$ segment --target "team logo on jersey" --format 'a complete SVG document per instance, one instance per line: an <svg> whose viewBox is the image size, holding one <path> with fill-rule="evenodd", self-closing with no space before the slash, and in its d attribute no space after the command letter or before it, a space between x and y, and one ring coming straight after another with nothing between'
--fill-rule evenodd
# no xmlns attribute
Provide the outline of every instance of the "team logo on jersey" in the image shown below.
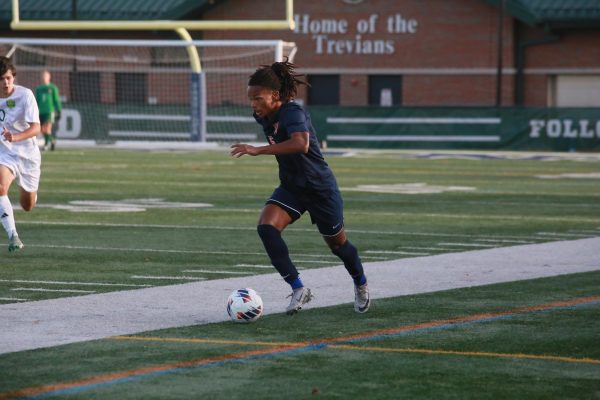
<svg viewBox="0 0 600 400"><path fill-rule="evenodd" d="M267 135L267 139L268 141L271 145L276 144L275 135L277 135L278 128L279 126L279 122L275 122L273 125L273 133L269 135Z"/></svg>
<svg viewBox="0 0 600 400"><path fill-rule="evenodd" d="M14 108L16 105L16 103L14 99L10 99L6 101L6 104L8 108Z"/></svg>

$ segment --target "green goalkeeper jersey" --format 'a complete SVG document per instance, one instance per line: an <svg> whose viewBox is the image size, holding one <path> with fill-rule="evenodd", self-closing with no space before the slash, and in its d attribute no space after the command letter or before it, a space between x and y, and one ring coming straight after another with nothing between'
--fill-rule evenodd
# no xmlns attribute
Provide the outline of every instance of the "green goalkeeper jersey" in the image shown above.
<svg viewBox="0 0 600 400"><path fill-rule="evenodd" d="M35 96L37 101L40 114L50 114L56 112L60 113L62 107L59 95L59 91L57 85L50 83L46 85L40 85L36 87L35 92Z"/></svg>

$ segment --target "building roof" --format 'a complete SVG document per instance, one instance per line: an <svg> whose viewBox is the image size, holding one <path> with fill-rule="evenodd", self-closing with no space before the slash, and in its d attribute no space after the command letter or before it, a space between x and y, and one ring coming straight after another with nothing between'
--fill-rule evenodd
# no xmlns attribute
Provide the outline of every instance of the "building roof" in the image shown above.
<svg viewBox="0 0 600 400"><path fill-rule="evenodd" d="M25 20L73 20L73 4L76 4L77 20L175 20L182 19L192 13L196 14L213 4L216 0L175 0L163 1L141 0L55 0L51 1L45 0L20 0L20 19ZM7 26L12 19L12 0L1 0L0 5L0 24Z"/></svg>
<svg viewBox="0 0 600 400"><path fill-rule="evenodd" d="M546 27L550 29L561 29L594 28L598 29L600 26L600 0L505 0L505 4L507 12L528 25L535 26ZM501 5L502 0L486 0L487 2L497 6Z"/></svg>
<svg viewBox="0 0 600 400"><path fill-rule="evenodd" d="M145 0L35 0L20 0L20 17L24 20L73 20L72 9L74 1L77 9L77 20L173 20L184 19L190 15L199 16L203 11L211 6L219 0L171 0L167 1ZM504 0L507 12L528 25L546 27L551 29L574 28L600 28L600 0ZM7 27L12 19L12 2L8 0L1 0L0 5L0 28ZM503 0L484 0L498 7Z"/></svg>

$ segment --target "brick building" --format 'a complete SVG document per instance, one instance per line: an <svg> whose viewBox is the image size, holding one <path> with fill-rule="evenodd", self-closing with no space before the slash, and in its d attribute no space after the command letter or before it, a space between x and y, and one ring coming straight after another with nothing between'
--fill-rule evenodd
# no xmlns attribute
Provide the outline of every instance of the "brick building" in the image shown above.
<svg viewBox="0 0 600 400"><path fill-rule="evenodd" d="M558 1L512 0L504 1L504 15L500 28L500 1L468 0L338 0L327 2L316 0L296 1L294 10L296 25L295 32L204 32L203 38L263 38L276 36L297 43L300 50L295 60L314 84L312 90L302 95L309 104L336 104L347 106L385 104L389 103L407 106L495 106L499 100L501 105L549 106L600 106L600 2L571 0ZM246 0L230 0L218 3L203 15L207 19L278 18L283 12L282 2L272 2L274 6L248 7ZM497 91L499 80L502 88L500 100ZM502 78L498 76L499 61L502 68ZM502 46L501 61L498 56L500 42Z"/></svg>
<svg viewBox="0 0 600 400"><path fill-rule="evenodd" d="M364 106L369 105L434 106L600 106L600 2L584 0L543 1L537 0L336 0L325 2L318 0L297 0L294 5L295 31L205 31L191 32L196 39L282 39L296 43L299 48L295 61L313 84L311 90L300 92L300 98L310 105ZM21 17L29 19L72 20L74 8L78 19L194 19L217 20L283 19L286 3L282 0L262 0L258 3L247 0L177 0L166 3L135 0L126 2L106 1L100 6L91 0L73 0L50 4L42 0L21 0ZM170 32L94 32L94 38L99 35L124 38L176 38ZM8 0L0 3L0 30L3 35L15 35L10 30L11 6ZM89 32L21 32L17 36L48 36L89 37Z"/></svg>

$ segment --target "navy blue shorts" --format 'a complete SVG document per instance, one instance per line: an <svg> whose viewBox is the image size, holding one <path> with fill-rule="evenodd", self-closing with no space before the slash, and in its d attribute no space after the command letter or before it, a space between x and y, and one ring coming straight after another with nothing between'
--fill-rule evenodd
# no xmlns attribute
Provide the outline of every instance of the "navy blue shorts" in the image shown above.
<svg viewBox="0 0 600 400"><path fill-rule="evenodd" d="M317 225L319 232L324 236L336 236L343 228L343 201L339 190L331 190L316 192L305 191L299 192L288 190L279 185L265 204L273 204L277 205L286 211L291 217L293 222L299 219L307 210L311 218L311 222Z"/></svg>

